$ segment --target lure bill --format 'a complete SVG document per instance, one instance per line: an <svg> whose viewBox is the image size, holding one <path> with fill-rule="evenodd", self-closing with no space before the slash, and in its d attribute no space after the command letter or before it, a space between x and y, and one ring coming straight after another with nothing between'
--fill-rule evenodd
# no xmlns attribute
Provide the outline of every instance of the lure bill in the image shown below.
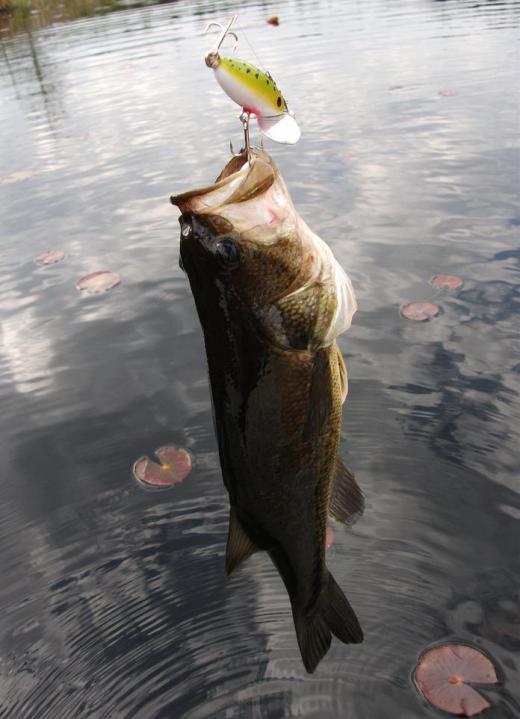
<svg viewBox="0 0 520 719"><path fill-rule="evenodd" d="M236 35L229 30L237 16L235 16L223 30L216 47L205 57L206 65L213 70L218 83L227 95L244 110L244 114L256 116L261 132L269 138L277 142L287 144L294 144L299 140L301 133L300 129L289 109L285 98L270 74L261 70L255 66L234 57L221 57L218 51L224 39L230 35L236 39Z"/></svg>

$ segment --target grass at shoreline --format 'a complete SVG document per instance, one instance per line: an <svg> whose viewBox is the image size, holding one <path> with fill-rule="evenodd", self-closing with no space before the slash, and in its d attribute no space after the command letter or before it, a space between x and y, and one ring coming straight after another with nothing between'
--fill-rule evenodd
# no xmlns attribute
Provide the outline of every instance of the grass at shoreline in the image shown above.
<svg viewBox="0 0 520 719"><path fill-rule="evenodd" d="M154 3L149 0L134 0L136 2L125 0L0 0L0 28L3 34L40 28L54 23L102 14L131 7L137 7Z"/></svg>

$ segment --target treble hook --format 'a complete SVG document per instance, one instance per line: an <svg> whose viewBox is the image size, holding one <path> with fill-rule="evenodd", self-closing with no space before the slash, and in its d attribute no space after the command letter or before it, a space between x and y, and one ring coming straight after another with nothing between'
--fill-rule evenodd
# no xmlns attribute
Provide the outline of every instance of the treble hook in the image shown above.
<svg viewBox="0 0 520 719"><path fill-rule="evenodd" d="M214 48L208 55L217 54L219 49L223 42L226 37L230 36L234 38L235 44L233 48L234 53L238 45L238 37L235 32L231 31L230 29L237 19L238 15L234 15L230 20L225 28L219 23L213 21L208 23L205 28L203 34L206 34L213 26L221 30L221 33L216 44Z"/></svg>
<svg viewBox="0 0 520 719"><path fill-rule="evenodd" d="M244 110L239 117L239 118L242 123L244 132L244 148L241 149L239 153L235 153L234 150L232 141L230 141L230 150L233 157L237 157L245 153L247 158L248 163L251 165L251 148L250 144L249 131L250 113Z"/></svg>

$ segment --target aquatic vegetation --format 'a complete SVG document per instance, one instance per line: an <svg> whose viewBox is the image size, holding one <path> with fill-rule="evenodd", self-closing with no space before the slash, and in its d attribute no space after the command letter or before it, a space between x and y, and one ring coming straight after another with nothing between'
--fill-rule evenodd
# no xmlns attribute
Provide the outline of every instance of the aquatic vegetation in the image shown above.
<svg viewBox="0 0 520 719"><path fill-rule="evenodd" d="M415 302L409 303L401 308L400 312L403 317L409 320L416 321L425 321L438 315L441 309L435 304L429 301L417 301Z"/></svg>
<svg viewBox="0 0 520 719"><path fill-rule="evenodd" d="M279 17L276 15L275 15L268 17L266 22L271 25L276 26L280 25L279 24Z"/></svg>
<svg viewBox="0 0 520 719"><path fill-rule="evenodd" d="M165 446L156 450L155 454L161 464L158 464L144 455L135 462L132 470L134 476L137 481L149 487L166 488L173 486L183 481L190 474L192 467L192 459L191 455L187 450L178 448L171 446Z"/></svg>
<svg viewBox="0 0 520 719"><path fill-rule="evenodd" d="M428 650L421 656L415 671L415 682L422 695L435 707L451 714L470 717L480 713L491 706L488 700L470 685L473 684L495 684L500 682L492 662L482 651L465 644L443 644Z"/></svg>
<svg viewBox="0 0 520 719"><path fill-rule="evenodd" d="M0 0L0 13L1 27L5 28L7 32L28 31L44 27L54 23L102 14L131 7L139 7L151 4L156 0L136 0L132 2L115 0Z"/></svg>
<svg viewBox="0 0 520 719"><path fill-rule="evenodd" d="M437 289L457 289L463 286L463 281L460 277L452 275L444 275L442 274L433 276L430 280L430 284Z"/></svg>
<svg viewBox="0 0 520 719"><path fill-rule="evenodd" d="M76 288L81 291L90 294L96 294L105 292L120 284L121 280L120 275L114 272L106 271L96 271L81 278L76 284Z"/></svg>
<svg viewBox="0 0 520 719"><path fill-rule="evenodd" d="M65 258L65 253L60 250L52 250L38 256L35 261L40 265L48 265L57 263L61 261Z"/></svg>

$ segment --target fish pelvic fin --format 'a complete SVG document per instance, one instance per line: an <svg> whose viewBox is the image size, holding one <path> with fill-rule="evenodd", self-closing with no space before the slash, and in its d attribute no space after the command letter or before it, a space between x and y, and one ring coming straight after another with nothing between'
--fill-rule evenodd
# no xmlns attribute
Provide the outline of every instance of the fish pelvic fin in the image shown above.
<svg viewBox="0 0 520 719"><path fill-rule="evenodd" d="M233 507L231 507L230 512L228 535L225 560L226 572L229 575L244 561L252 555L258 548L245 531L242 526Z"/></svg>
<svg viewBox="0 0 520 719"><path fill-rule="evenodd" d="M332 517L338 521L350 525L354 524L364 512L364 497L352 471L344 464L341 458L337 455L336 462L335 476L329 508L329 512Z"/></svg>
<svg viewBox="0 0 520 719"><path fill-rule="evenodd" d="M333 634L345 644L363 642L363 633L355 612L348 601L343 592L329 572L328 577L328 583L312 613L304 614L293 602L293 615L298 642L303 662L307 672L313 673L330 646Z"/></svg>

